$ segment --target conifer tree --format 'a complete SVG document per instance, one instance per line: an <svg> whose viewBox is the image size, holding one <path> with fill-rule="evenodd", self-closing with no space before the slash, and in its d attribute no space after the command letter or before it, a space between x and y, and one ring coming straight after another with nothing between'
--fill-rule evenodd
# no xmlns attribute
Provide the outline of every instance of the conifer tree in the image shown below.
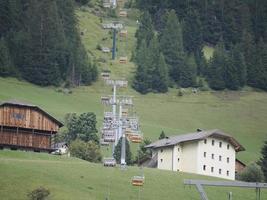
<svg viewBox="0 0 267 200"><path fill-rule="evenodd" d="M13 64L11 60L10 54L9 53L9 49L8 49L6 41L5 42L4 38L1 38L0 41L0 76L4 76L4 77L12 75L14 75L14 71Z"/></svg>
<svg viewBox="0 0 267 200"><path fill-rule="evenodd" d="M209 64L208 75L208 81L209 85L212 89L219 90L225 89L225 81L224 79L225 75L226 55L223 43L222 41L217 45L212 58Z"/></svg>
<svg viewBox="0 0 267 200"><path fill-rule="evenodd" d="M163 131L162 131L159 137L159 140L162 139L166 138L165 132Z"/></svg>
<svg viewBox="0 0 267 200"><path fill-rule="evenodd" d="M148 81L149 83L148 76L148 72L147 74L148 68L147 61L148 51L145 40L144 39L141 43L140 47L137 51L136 58L137 71L136 69L134 80L133 83L133 88L139 92L143 94L147 93L149 90L149 86Z"/></svg>
<svg viewBox="0 0 267 200"><path fill-rule="evenodd" d="M195 60L193 55L188 55L184 63L184 65L182 65L180 75L179 81L179 85L186 88L187 87L196 86L196 82L197 68Z"/></svg>
<svg viewBox="0 0 267 200"><path fill-rule="evenodd" d="M132 164L132 154L130 148L129 142L127 138L125 138L125 144L126 152L126 156L125 160L128 165ZM114 155L115 160L116 158L117 163L120 163L121 159L121 149L122 141L122 137L121 137L118 142L119 143L115 146Z"/></svg>
<svg viewBox="0 0 267 200"><path fill-rule="evenodd" d="M184 62L184 53L183 44L182 29L175 12L174 10L171 10L168 15L166 25L163 31L162 36L160 42L160 46L166 62L168 66L169 70L169 74L172 79L176 82L178 83L179 81L180 74L181 68Z"/></svg>
<svg viewBox="0 0 267 200"><path fill-rule="evenodd" d="M189 10L185 18L183 26L183 41L185 50L189 53L194 53L202 50L203 46L202 31L202 27L201 22L199 18L199 15L195 9L189 8Z"/></svg>
<svg viewBox="0 0 267 200"><path fill-rule="evenodd" d="M154 34L154 30L152 20L149 12L147 11L145 11L141 16L139 23L139 27L136 32L135 36L137 39L136 45L136 49L139 49L140 46L142 41L144 40L145 41L147 46L149 45L151 39L153 38Z"/></svg>
<svg viewBox="0 0 267 200"><path fill-rule="evenodd" d="M265 178L265 182L267 182L267 141L265 141L261 151L262 156L259 161L258 164L259 164L261 168Z"/></svg>

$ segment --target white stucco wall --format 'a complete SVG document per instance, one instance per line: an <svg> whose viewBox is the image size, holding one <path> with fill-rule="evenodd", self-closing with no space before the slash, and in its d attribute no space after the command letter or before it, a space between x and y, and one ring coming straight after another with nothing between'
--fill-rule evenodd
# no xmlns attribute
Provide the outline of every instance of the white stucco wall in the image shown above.
<svg viewBox="0 0 267 200"><path fill-rule="evenodd" d="M198 142L192 141L193 142L188 142L181 144L182 149L180 163L180 171L192 173L197 173L197 158Z"/></svg>
<svg viewBox="0 0 267 200"><path fill-rule="evenodd" d="M158 169L171 170L172 170L173 165L172 167L173 151L173 147L166 147L162 148L158 148L157 150L158 154Z"/></svg>
<svg viewBox="0 0 267 200"><path fill-rule="evenodd" d="M236 153L233 146L232 145L225 141L221 139L214 138L208 137L205 145L204 140L199 141L198 144L198 168L196 173L201 174L218 177L228 179L234 180L235 178L235 157ZM204 164L206 166L206 170L203 169ZM223 143L221 147L219 146L220 142ZM212 140L214 140L214 145L212 145ZM206 157L204 157L204 152L206 152ZM229 158L229 163L227 162L227 158ZM229 149L227 149L227 148L228 143L229 145ZM212 154L214 154L214 158L212 158ZM220 155L221 157L221 162L219 159ZM221 175L219 172L220 168L221 170ZM229 174L227 176L227 172L228 170ZM212 166L213 168L213 173L212 170Z"/></svg>

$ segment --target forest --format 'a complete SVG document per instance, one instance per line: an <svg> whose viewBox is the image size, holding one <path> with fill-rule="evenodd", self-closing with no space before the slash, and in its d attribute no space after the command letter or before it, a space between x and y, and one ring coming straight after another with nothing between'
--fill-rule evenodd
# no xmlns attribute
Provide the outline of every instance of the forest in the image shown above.
<svg viewBox="0 0 267 200"><path fill-rule="evenodd" d="M138 21L136 35L136 46L132 54L132 61L136 64L136 69L132 83L133 88L143 94L150 92L157 92L162 93L167 92L169 87L176 87L180 88L193 87L203 88L208 87L215 90L238 90L247 85L256 88L267 90L267 1L263 0L148 0L129 0L127 4L128 10L135 9L140 10L140 17ZM97 79L97 63L93 62L94 58L89 57L81 40L78 25L78 19L74 12L78 5L91 3L89 0L0 0L0 76L4 77L11 76L26 80L35 84L45 86L49 85L62 86L68 86L89 85ZM203 49L204 45L214 48L213 58L207 60L204 56Z"/></svg>
<svg viewBox="0 0 267 200"><path fill-rule="evenodd" d="M75 14L75 3L71 0L0 0L0 77L13 76L24 79L35 84L44 86L51 85L57 85L65 84L65 86L74 86L82 84L88 85L97 79L97 69L95 65L88 56L81 41L78 28L77 18Z"/></svg>
<svg viewBox="0 0 267 200"><path fill-rule="evenodd" d="M142 93L152 92L167 92L169 86L188 87L203 87L203 83L206 81L211 89L218 90L228 89L231 90L237 90L247 85L265 90L267 89L267 1L261 0L234 0L230 1L224 0L181 0L177 1L173 0L147 0L149 1L136 0L136 7L143 11L139 23L139 27L136 33L137 42L136 49L133 59L137 66L133 87L138 91ZM206 60L203 55L203 50L204 44L215 48L214 55L210 60Z"/></svg>

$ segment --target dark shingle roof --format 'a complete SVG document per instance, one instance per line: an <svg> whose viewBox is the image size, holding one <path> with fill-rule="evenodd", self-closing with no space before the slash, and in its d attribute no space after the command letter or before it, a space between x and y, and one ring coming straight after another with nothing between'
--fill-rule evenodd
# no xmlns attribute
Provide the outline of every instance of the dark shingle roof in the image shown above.
<svg viewBox="0 0 267 200"><path fill-rule="evenodd" d="M41 112L47 116L57 124L59 125L59 127L65 126L64 125L64 124L52 116L48 113L43 110L39 107L35 105L31 104L16 100L7 100L9 101L1 102L0 103L0 107L6 105L14 105L24 107L30 107L36 109Z"/></svg>
<svg viewBox="0 0 267 200"><path fill-rule="evenodd" d="M146 148L157 148L169 146L173 146L179 143L192 141L205 139L206 138L212 136L219 138L222 138L226 140L234 146L236 151L244 151L245 149L242 145L237 142L233 137L219 130L215 129L213 130L201 131L197 132L180 135L174 136L170 136L170 137L159 140L146 146Z"/></svg>

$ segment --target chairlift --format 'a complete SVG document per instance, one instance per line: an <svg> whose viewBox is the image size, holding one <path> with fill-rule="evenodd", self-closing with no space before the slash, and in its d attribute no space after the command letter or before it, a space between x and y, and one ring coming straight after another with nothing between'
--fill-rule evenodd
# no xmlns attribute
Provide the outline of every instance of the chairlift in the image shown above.
<svg viewBox="0 0 267 200"><path fill-rule="evenodd" d="M122 17L127 17L127 11L123 10L122 10L119 12L119 16Z"/></svg>
<svg viewBox="0 0 267 200"><path fill-rule="evenodd" d="M101 50L101 51L105 53L109 53L110 52L110 48L106 47L102 47Z"/></svg>
<svg viewBox="0 0 267 200"><path fill-rule="evenodd" d="M122 109L122 115L123 117L127 117L128 115L128 109Z"/></svg>
<svg viewBox="0 0 267 200"><path fill-rule="evenodd" d="M110 73L108 72L102 72L101 75L101 77L105 80L110 78Z"/></svg>
<svg viewBox="0 0 267 200"><path fill-rule="evenodd" d="M120 37L126 37L128 35L128 31L126 30L121 30L119 33Z"/></svg>
<svg viewBox="0 0 267 200"><path fill-rule="evenodd" d="M105 142L103 138L101 138L100 141L100 145L103 146L109 146L109 142Z"/></svg>
<svg viewBox="0 0 267 200"><path fill-rule="evenodd" d="M116 160L113 158L105 158L104 157L103 162L104 167L115 167L116 165Z"/></svg>
<svg viewBox="0 0 267 200"><path fill-rule="evenodd" d="M116 138L116 134L114 129L103 129L102 132L102 137L104 140L104 142L115 142Z"/></svg>
<svg viewBox="0 0 267 200"><path fill-rule="evenodd" d="M132 185L135 186L143 186L144 184L144 178L145 180L144 176L134 176L132 179Z"/></svg>
<svg viewBox="0 0 267 200"><path fill-rule="evenodd" d="M120 56L119 62L122 64L126 64L128 59L127 60L127 56L122 56L121 58Z"/></svg>
<svg viewBox="0 0 267 200"><path fill-rule="evenodd" d="M104 97L101 97L101 103L107 105L108 105L110 101L110 97L106 96L102 96Z"/></svg>
<svg viewBox="0 0 267 200"><path fill-rule="evenodd" d="M129 134L129 140L133 143L141 143L142 141L142 136L139 134Z"/></svg>

